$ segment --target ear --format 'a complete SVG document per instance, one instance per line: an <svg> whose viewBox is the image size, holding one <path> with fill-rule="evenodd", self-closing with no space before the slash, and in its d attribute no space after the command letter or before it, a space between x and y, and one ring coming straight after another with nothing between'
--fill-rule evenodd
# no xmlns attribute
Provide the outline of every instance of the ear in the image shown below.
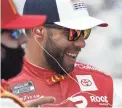
<svg viewBox="0 0 122 108"><path fill-rule="evenodd" d="M43 26L39 27L36 27L32 29L32 33L34 37L38 38L42 38L43 40L44 36L44 32L45 30Z"/></svg>

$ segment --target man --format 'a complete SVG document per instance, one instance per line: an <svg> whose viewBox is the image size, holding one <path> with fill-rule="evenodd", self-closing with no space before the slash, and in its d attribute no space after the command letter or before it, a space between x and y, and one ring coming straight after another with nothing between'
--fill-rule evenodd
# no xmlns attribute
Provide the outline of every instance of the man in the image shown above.
<svg viewBox="0 0 122 108"><path fill-rule="evenodd" d="M25 29L28 36L28 42L25 48L26 52L24 63L23 71L15 77L9 80L9 84L11 84L13 91L13 93L21 97L25 101L29 100L33 98L38 95L42 95L46 96L51 95L56 98L56 103L52 104L43 105L43 106L56 107L76 107L80 108L89 107L111 107L112 105L113 91L113 87L112 80L110 76L106 75L95 68L91 66L81 63L76 63L76 59L81 49L85 47L85 41L89 36L92 28L96 26L105 27L108 25L100 20L92 17L88 15L87 8L86 4L79 0L26 0L23 13L26 14L46 14L47 18L46 22L44 26L39 26L32 29ZM28 90L25 88L33 88L33 90ZM26 89L25 92L21 90ZM29 82L31 84L29 87Z"/></svg>
<svg viewBox="0 0 122 108"><path fill-rule="evenodd" d="M0 97L1 95L0 102L2 107L25 107L25 104L28 106L29 107L35 107L41 104L53 102L55 98L51 97L43 97L33 100L27 102L24 104L19 98L11 94L11 89L10 87L5 80L8 80L8 79L17 75L21 70L23 64L23 60L24 52L23 48L21 48L21 45L26 42L27 42L27 38L21 29L24 28L32 28L36 26L43 25L46 20L46 16L42 15L27 15L21 16L17 13L13 3L12 0L2 0L1 3L1 25L2 30L1 31L1 78L4 79L4 80L2 80L0 88Z"/></svg>

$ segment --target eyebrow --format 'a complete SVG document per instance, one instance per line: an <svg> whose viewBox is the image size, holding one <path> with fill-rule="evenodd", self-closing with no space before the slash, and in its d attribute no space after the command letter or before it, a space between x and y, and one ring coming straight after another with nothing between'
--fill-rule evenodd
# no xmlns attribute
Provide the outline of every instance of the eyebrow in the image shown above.
<svg viewBox="0 0 122 108"><path fill-rule="evenodd" d="M48 27L60 29L69 29L55 24L44 24L45 27Z"/></svg>

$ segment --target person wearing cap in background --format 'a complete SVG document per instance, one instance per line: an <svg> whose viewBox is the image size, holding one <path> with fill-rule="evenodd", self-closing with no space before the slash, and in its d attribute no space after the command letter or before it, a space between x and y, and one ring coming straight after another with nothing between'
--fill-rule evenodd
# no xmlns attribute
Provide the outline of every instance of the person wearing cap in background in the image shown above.
<svg viewBox="0 0 122 108"><path fill-rule="evenodd" d="M40 26L45 23L46 19L46 16L44 15L26 15L20 16L17 12L14 5L12 0L2 0L1 3L1 79L5 79L3 80L1 80L0 91L0 97L1 95L0 102L2 107L14 107L12 108L17 107L15 108L21 107L25 107L25 105L29 106L30 107L35 107L41 104L53 102L55 98L51 97L44 97L29 101L25 103L20 100L19 97L17 97L11 93L9 92L12 92L10 87L5 80L7 80L10 78L15 76L21 71L23 63L24 49L20 46L24 43L27 42L27 38L21 29L25 28L27 29L32 28L36 26Z"/></svg>
<svg viewBox="0 0 122 108"><path fill-rule="evenodd" d="M24 65L22 71L20 74L13 78L9 79L8 83L12 86L13 92L16 96L17 95L25 101L35 98L33 96L42 95L46 96L51 95L56 98L56 102L52 104L47 104L42 106L57 107L76 107L80 108L91 107L111 107L113 102L113 82L111 77L105 74L92 66L85 64L76 62L76 59L79 53L85 46L85 41L90 35L92 28L96 26L102 27L106 27L109 25L103 21L93 17L89 16L86 3L82 2L82 0L26 0L24 7L23 14L34 14L38 15L43 14L47 15L46 23L42 26L35 27L32 29L25 29L28 36L28 42L25 47L26 55L25 54ZM30 86L28 85L30 82ZM30 88L27 90L26 88ZM26 89L25 91L22 89Z"/></svg>

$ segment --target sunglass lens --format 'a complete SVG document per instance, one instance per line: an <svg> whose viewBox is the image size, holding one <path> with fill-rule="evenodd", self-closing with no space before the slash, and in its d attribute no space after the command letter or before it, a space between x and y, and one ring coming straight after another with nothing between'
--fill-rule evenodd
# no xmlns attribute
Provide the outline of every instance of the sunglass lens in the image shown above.
<svg viewBox="0 0 122 108"><path fill-rule="evenodd" d="M92 29L82 30L83 31L78 30L74 30L70 29L69 38L70 41L74 41L78 40L80 36L83 36L85 40L86 39L89 37L91 30Z"/></svg>
<svg viewBox="0 0 122 108"><path fill-rule="evenodd" d="M78 39L80 36L80 32L79 32L76 30L70 30L69 36L69 40L72 41L78 40Z"/></svg>
<svg viewBox="0 0 122 108"><path fill-rule="evenodd" d="M92 29L86 29L88 30L84 30L84 39L87 39L89 37L91 30Z"/></svg>
<svg viewBox="0 0 122 108"><path fill-rule="evenodd" d="M15 39L19 39L22 32L20 31L22 30L13 30L12 33L13 38Z"/></svg>

